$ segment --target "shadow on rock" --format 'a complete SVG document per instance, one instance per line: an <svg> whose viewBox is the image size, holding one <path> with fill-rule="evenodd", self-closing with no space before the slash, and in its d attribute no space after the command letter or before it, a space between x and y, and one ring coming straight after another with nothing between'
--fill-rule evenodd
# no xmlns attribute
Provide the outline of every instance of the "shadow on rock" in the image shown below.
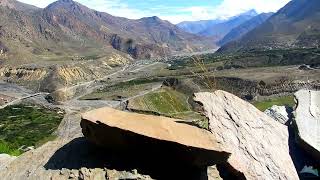
<svg viewBox="0 0 320 180"><path fill-rule="evenodd" d="M57 151L55 153L46 164L45 167L46 169L55 170L60 170L64 168L70 170L75 169L79 169L83 167L90 169L99 168L103 169L105 168L113 170L114 169L118 171L131 171L135 169L141 174L148 175L155 179L208 179L207 174L207 168L202 169L194 167L189 167L183 164L179 164L179 162L163 162L159 160L158 156L162 156L170 152L166 152L166 149L163 149L163 154L154 154L155 159L146 158L141 154L139 155L135 153L126 153L126 154L108 151L108 150L97 146L89 141L85 138L78 138L73 140L61 148Z"/></svg>
<svg viewBox="0 0 320 180"><path fill-rule="evenodd" d="M304 150L301 148L297 142L297 139L295 129L296 127L293 122L293 124L289 125L288 129L289 131L289 147L290 155L297 171L299 175L301 180L308 179L312 179L316 178L314 177L309 178L299 173L304 167L305 166L312 166L317 169L320 168L319 163Z"/></svg>

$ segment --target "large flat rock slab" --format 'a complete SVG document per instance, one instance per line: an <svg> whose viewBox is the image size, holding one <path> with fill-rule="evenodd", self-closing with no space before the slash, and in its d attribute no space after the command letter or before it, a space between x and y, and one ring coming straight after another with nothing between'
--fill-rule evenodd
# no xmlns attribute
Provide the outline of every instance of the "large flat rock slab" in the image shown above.
<svg viewBox="0 0 320 180"><path fill-rule="evenodd" d="M277 122L259 110L249 103L229 93L222 91L216 91L212 93L195 93L195 101L202 105L204 113L209 119L209 128L217 140L221 142L224 150L231 152L231 155L226 166L230 171L236 175L246 179L283 179L292 180L299 179L296 170L289 153L289 147L288 142L289 136L287 127Z"/></svg>
<svg viewBox="0 0 320 180"><path fill-rule="evenodd" d="M297 102L297 107L295 111L295 119L294 121L296 125L299 139L298 143L309 153L319 160L320 160L320 91L301 90L294 94Z"/></svg>
<svg viewBox="0 0 320 180"><path fill-rule="evenodd" d="M185 124L176 123L174 119L164 117L125 112L109 108L102 108L88 112L82 115L82 119L81 126L84 134L88 139L97 144L103 146L108 150L117 151L115 152L126 154L130 153L133 156L139 156L136 154L142 154L146 159L151 158L155 159L155 164L159 161L170 163L175 163L199 167L205 167L226 161L230 154L222 149L219 140L218 142L210 132Z"/></svg>

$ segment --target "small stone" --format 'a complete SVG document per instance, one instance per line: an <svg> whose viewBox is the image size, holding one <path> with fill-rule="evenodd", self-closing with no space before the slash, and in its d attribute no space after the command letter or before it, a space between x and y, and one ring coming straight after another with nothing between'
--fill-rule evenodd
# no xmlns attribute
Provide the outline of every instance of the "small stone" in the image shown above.
<svg viewBox="0 0 320 180"><path fill-rule="evenodd" d="M288 109L284 106L279 106L275 105L265 111L264 113L268 115L270 117L282 124L286 125L286 124L289 120L289 116L287 110Z"/></svg>
<svg viewBox="0 0 320 180"><path fill-rule="evenodd" d="M133 172L132 173L135 175L139 174L137 173L139 172L135 169L131 171Z"/></svg>

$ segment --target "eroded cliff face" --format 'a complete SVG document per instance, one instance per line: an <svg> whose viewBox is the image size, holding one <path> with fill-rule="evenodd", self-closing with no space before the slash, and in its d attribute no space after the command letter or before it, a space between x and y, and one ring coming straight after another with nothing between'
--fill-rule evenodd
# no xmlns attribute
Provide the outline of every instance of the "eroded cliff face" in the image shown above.
<svg viewBox="0 0 320 180"><path fill-rule="evenodd" d="M64 65L42 66L43 67L37 66L32 67L22 66L17 67L10 65L12 66L3 66L0 70L0 79L5 81L19 84L35 91L47 92L52 93L56 96L56 99L63 101L74 95L79 89L75 88L70 88L74 86L81 88L81 84L99 79L115 71L114 68L115 67L123 66L129 63L132 59L122 56L118 54L113 54L107 57L103 57L97 60L85 60L77 59L77 61L67 63Z"/></svg>
<svg viewBox="0 0 320 180"><path fill-rule="evenodd" d="M5 78L9 81L17 82L24 81L38 81L43 79L47 74L47 70L43 68L33 68L21 67L17 68L11 67L2 67L4 68L0 68L0 77Z"/></svg>
<svg viewBox="0 0 320 180"><path fill-rule="evenodd" d="M17 68L13 67L5 67L0 69L0 78L6 81L20 84L25 85L34 90L39 90L43 91L50 92L55 90L55 88L60 88L66 85L71 85L77 82L82 81L86 81L96 74L88 72L81 67L73 66L53 66L55 67L41 68L29 68L21 67ZM36 84L40 84L37 88L32 86ZM53 87L52 84L56 84Z"/></svg>
<svg viewBox="0 0 320 180"><path fill-rule="evenodd" d="M59 67L57 68L55 74L56 72L57 76L61 78L67 84L73 84L73 82L75 82L85 80L89 80L92 75L96 75L95 74L93 71L90 75L90 72L86 72L86 70L85 69L81 67L63 66L64 67Z"/></svg>

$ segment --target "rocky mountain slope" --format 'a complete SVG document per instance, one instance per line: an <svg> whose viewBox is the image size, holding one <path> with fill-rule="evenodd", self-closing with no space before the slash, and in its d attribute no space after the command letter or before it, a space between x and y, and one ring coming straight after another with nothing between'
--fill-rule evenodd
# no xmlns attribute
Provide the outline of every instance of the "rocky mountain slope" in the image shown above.
<svg viewBox="0 0 320 180"><path fill-rule="evenodd" d="M42 9L31 6L12 0L0 0L0 14L2 18L0 25L0 44L1 52L0 59L5 60L15 59L15 61L27 61L30 59L53 59L59 57L69 58L76 55L83 56L91 56L112 53L117 53L124 56L127 54L135 58L147 58L170 55L177 51L181 51L190 52L213 48L214 44L198 36L184 32L171 23L162 20L156 17L143 18L138 20L133 20L111 16L111 15L93 10L71 0L60 0L51 4L47 7Z"/></svg>
<svg viewBox="0 0 320 180"><path fill-rule="evenodd" d="M229 42L240 39L241 37L255 28L264 22L271 16L274 14L272 13L262 13L258 15L236 27L230 31L227 35L225 35L223 39L218 42L219 45L223 45Z"/></svg>
<svg viewBox="0 0 320 180"><path fill-rule="evenodd" d="M254 49L259 50L273 49L302 48L310 48L319 47L320 32L320 1L316 0L291 0L286 6L281 9L264 23L255 29L244 36L240 40L233 42L231 42L220 48L219 52L226 52L245 51Z"/></svg>

